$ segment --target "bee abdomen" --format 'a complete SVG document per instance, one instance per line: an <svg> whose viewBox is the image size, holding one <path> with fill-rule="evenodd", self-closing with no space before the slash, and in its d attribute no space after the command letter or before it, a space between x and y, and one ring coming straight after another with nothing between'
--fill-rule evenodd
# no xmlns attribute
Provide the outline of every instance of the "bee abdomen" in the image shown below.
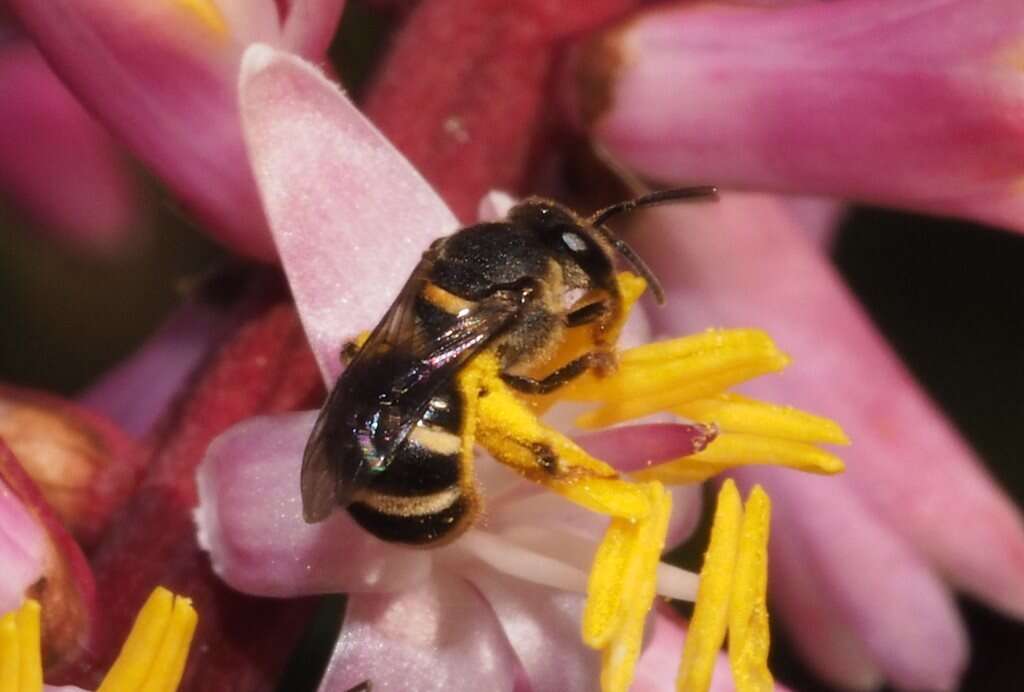
<svg viewBox="0 0 1024 692"><path fill-rule="evenodd" d="M453 486L439 492L427 495L409 496L389 495L377 492L366 493L361 499L348 507L348 511L356 522L382 540L417 545L423 545L450 539L461 533L461 527L472 517L475 504L473 497L466 497L459 486Z"/></svg>
<svg viewBox="0 0 1024 692"><path fill-rule="evenodd" d="M355 521L382 540L418 545L442 542L456 537L476 514L476 498L472 485L468 484L462 462L462 440L461 433L462 413L461 398L456 391L443 391L436 394L386 470L372 480L368 487L348 509Z"/></svg>

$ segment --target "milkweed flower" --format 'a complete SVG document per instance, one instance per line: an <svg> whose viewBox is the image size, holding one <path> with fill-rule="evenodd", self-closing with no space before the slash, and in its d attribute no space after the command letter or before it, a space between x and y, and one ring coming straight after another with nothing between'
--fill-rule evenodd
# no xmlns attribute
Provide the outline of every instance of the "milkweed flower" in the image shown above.
<svg viewBox="0 0 1024 692"><path fill-rule="evenodd" d="M534 689L597 689L625 690L632 677L646 617L655 593L698 599L694 627L680 673L682 690L707 689L714 657L728 628L732 663L745 689L766 689L767 617L763 602L768 503L762 491L754 489L744 511L737 489L728 482L721 493L712 543L697 595L697 577L658 562L663 547L681 539L681 526L670 510L693 491L666 492L661 484L698 481L725 469L757 459L827 474L843 465L815 443L845 443L843 432L828 420L724 393L732 384L784 367L788 360L761 331L716 331L625 351L617 373L601 379L584 376L565 395L600 405L583 424L605 425L676 407L700 423L624 428L590 444L607 452L624 436L663 446L662 456L635 451L618 465L621 471L636 471L634 483L542 423L501 383L494 358L478 355L459 377L465 392L488 391L475 400L476 440L498 459L585 508L613 518L602 539L600 518L541 492L514 473L480 464L477 473L488 500L487 521L447 546L423 552L380 542L340 512L313 526L302 521L298 476L300 454L312 429L315 412L248 420L215 440L199 472L198 530L218 572L235 588L260 595L284 596L335 591L349 592L349 613L322 689L343 689L367 679L396 686L437 687L457 679L462 687L510 690L519 665ZM268 216L315 354L328 382L338 373L338 344L378 318L429 241L456 228L455 220L414 170L322 75L299 59L256 46L245 55L240 89L244 129ZM519 453L523 439L548 441L564 463L584 474L575 484L533 474ZM584 641L602 652L601 660L558 634L577 630L581 618ZM643 289L643 281L623 274L619 284L631 303ZM366 276L376 276L381 255L393 266L368 289ZM388 656L367 656L386 647Z"/></svg>
<svg viewBox="0 0 1024 692"><path fill-rule="evenodd" d="M246 46L255 41L271 42L314 60L322 59L341 13L344 0L230 2L226 0L176 0L142 1L104 0L39 2L14 0L7 5L57 73L83 103L137 157L152 168L214 237L243 255L272 260L273 251L243 147L238 122L235 88L239 59Z"/></svg>
<svg viewBox="0 0 1024 692"><path fill-rule="evenodd" d="M163 588L156 588L140 611L117 659L98 687L96 692L123 692L142 689L157 692L175 692L182 675L197 621L197 615L188 599L175 595ZM0 617L0 692L86 692L78 687L44 685L40 633L40 603L29 598L19 608Z"/></svg>

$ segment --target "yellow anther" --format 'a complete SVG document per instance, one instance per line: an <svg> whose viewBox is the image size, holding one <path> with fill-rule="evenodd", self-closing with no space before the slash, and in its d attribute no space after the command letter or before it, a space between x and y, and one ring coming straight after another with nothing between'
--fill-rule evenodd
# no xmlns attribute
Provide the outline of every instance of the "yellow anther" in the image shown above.
<svg viewBox="0 0 1024 692"><path fill-rule="evenodd" d="M732 393L725 393L713 398L695 400L677 407L675 412L683 417L705 423L714 423L722 430L791 440L800 442L842 445L849 444L849 439L839 425L830 419L808 413L789 406L782 406L760 401Z"/></svg>
<svg viewBox="0 0 1024 692"><path fill-rule="evenodd" d="M739 493L731 478L724 483L719 493L709 543L701 573L696 603L687 634L677 681L678 692L703 692L709 688L715 658L724 640L729 618L729 604L733 587L734 572L740 540L743 510Z"/></svg>
<svg viewBox="0 0 1024 692"><path fill-rule="evenodd" d="M215 3L210 0L174 0L176 4L196 19L213 34L218 37L226 37L228 33L228 26L223 16Z"/></svg>
<svg viewBox="0 0 1024 692"><path fill-rule="evenodd" d="M145 692L173 692L180 681L198 618L189 599L175 595L159 586L153 592L141 610L117 659L100 686L98 692L119 692L127 690L139 690Z"/></svg>
<svg viewBox="0 0 1024 692"><path fill-rule="evenodd" d="M729 657L735 683L739 692L770 692L773 688L773 681L767 663L770 640L767 606L767 552L770 518L770 499L760 486L755 486L749 496L745 507L734 577L734 582L729 611Z"/></svg>
<svg viewBox="0 0 1024 692"><path fill-rule="evenodd" d="M704 450L694 455L690 459L715 465L722 469L751 464L768 464L788 467L807 472L827 474L840 473L844 468L843 462L835 455L809 444L787 440L733 433L722 433Z"/></svg>
<svg viewBox="0 0 1024 692"><path fill-rule="evenodd" d="M713 344L706 349L687 353L688 348L676 349L672 342L664 342L665 353L656 356L650 351L642 358L627 359L631 350L622 355L617 373L605 378L589 377L566 394L568 399L603 402L602 406L579 417L576 422L583 428L602 427L664 411L668 411L688 402L721 394L728 388L758 376L781 370L788 364L788 358L762 333L755 330L730 330L705 339ZM673 355L677 350L684 355Z"/></svg>
<svg viewBox="0 0 1024 692"><path fill-rule="evenodd" d="M622 601L623 597L622 578L636 538L636 527L634 523L623 519L613 519L608 528L595 556L588 583L587 600L582 619L582 635L584 643L597 650L605 647L615 634L621 624L623 614Z"/></svg>
<svg viewBox="0 0 1024 692"><path fill-rule="evenodd" d="M18 611L11 612L0 618L0 692L41 692L43 686L40 647L40 604L35 600L27 599Z"/></svg>
<svg viewBox="0 0 1024 692"><path fill-rule="evenodd" d="M20 649L18 639L18 632L14 613L9 613L0 618L0 692L19 692L20 662Z"/></svg>
<svg viewBox="0 0 1024 692"><path fill-rule="evenodd" d="M626 692L633 678L636 663L641 652L644 626L656 595L657 569L664 546L671 510L671 497L659 483L645 484L651 503L651 516L639 524L631 556L620 579L623 596L623 615L618 631L603 652L601 682L603 692Z"/></svg>

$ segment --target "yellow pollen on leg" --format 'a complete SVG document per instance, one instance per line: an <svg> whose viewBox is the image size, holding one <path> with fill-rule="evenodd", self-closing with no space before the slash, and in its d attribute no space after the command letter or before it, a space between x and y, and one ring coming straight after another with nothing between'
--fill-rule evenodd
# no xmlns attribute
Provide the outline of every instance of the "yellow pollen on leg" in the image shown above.
<svg viewBox="0 0 1024 692"><path fill-rule="evenodd" d="M139 690L143 692L174 692L180 682L197 621L197 615L189 599L176 595L159 586L153 592L140 611L116 661L99 687L98 692L113 692L127 690Z"/></svg>
<svg viewBox="0 0 1024 692"><path fill-rule="evenodd" d="M499 362L494 354L485 352L472 360L459 375L459 385L464 397L466 410L473 419L468 427L473 430L474 438L499 461L575 503L597 513L633 520L644 518L648 512L648 503L644 493L633 484L619 480L615 469L590 455L562 434L540 422L527 404L513 393L500 377ZM556 468L546 469L541 467L538 457L539 451L550 452Z"/></svg>

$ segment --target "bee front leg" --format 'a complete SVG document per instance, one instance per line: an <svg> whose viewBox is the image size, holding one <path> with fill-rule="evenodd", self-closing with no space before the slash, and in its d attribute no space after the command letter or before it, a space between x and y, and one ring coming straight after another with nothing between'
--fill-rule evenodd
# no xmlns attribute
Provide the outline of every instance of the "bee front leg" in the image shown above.
<svg viewBox="0 0 1024 692"><path fill-rule="evenodd" d="M570 362L541 379L536 379L504 372L500 374L502 379L507 385L520 392L530 394L548 394L567 384L587 371L592 369L603 374L615 369L615 356L612 352L594 351L586 354Z"/></svg>
<svg viewBox="0 0 1024 692"><path fill-rule="evenodd" d="M599 301L584 306L568 313L564 318L566 326L572 328L592 323L599 320L606 319L608 314L612 310L609 301Z"/></svg>

